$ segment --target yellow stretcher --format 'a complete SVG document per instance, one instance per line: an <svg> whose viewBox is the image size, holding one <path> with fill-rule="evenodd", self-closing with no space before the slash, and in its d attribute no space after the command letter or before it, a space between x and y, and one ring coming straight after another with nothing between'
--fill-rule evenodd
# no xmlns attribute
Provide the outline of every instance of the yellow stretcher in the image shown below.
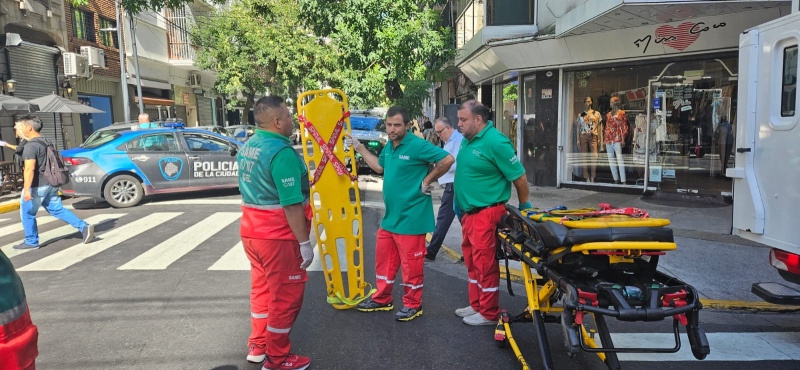
<svg viewBox="0 0 800 370"><path fill-rule="evenodd" d="M347 95L337 88L305 92L298 97L297 106L301 130L303 153L312 183L310 190L313 204L313 230L316 236L327 288L327 301L336 309L347 309L355 306L374 292L364 280L363 253L362 217L354 151L344 148L344 134L351 131ZM342 267L346 267L346 290Z"/></svg>

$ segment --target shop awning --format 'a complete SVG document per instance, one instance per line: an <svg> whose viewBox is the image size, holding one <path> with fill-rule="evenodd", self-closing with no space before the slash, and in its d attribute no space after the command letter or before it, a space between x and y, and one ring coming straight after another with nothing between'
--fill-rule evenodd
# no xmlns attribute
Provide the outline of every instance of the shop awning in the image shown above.
<svg viewBox="0 0 800 370"><path fill-rule="evenodd" d="M557 20L555 32L557 37L578 35L596 32L625 29L657 24L686 21L699 18L725 15L771 8L786 7L786 14L790 13L791 0L779 1L675 1L655 2L651 0L608 0L606 1L588 1L568 12Z"/></svg>
<svg viewBox="0 0 800 370"><path fill-rule="evenodd" d="M147 97L143 97L142 101L145 105L166 106L174 106L175 104L174 100L162 98ZM138 97L134 96L134 102L138 104Z"/></svg>
<svg viewBox="0 0 800 370"><path fill-rule="evenodd" d="M739 35L745 30L775 19L784 14L783 8L772 7L768 8L759 7L757 10L696 18L691 21L677 21L669 23L659 23L623 29L593 32L577 35L527 37L486 42L469 55L457 62L458 68L472 81L482 83L514 71L519 72L549 69L570 68L575 66L622 63L667 57L686 56L702 54L713 55L738 50ZM713 3L733 3L727 0ZM750 4L759 4L763 2L746 2ZM589 1L594 4L600 1Z"/></svg>

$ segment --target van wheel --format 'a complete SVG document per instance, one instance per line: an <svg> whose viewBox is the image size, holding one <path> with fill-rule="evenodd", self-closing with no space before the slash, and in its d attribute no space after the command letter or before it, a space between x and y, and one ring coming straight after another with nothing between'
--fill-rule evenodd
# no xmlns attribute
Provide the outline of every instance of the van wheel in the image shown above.
<svg viewBox="0 0 800 370"><path fill-rule="evenodd" d="M105 199L113 208L125 208L137 205L143 199L143 189L139 180L132 176L128 175L121 175L113 178L105 184L103 194Z"/></svg>

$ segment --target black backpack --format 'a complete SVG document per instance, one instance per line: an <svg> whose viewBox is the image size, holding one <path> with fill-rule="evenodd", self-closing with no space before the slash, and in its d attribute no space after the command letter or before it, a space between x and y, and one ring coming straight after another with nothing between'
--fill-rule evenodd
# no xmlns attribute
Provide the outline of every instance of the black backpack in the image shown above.
<svg viewBox="0 0 800 370"><path fill-rule="evenodd" d="M42 164L38 164L44 166L44 170L43 175L50 185L54 187L59 187L69 183L70 180L69 171L64 165L61 155L51 143L41 136L40 138L34 139L40 144L44 146L46 150L45 162Z"/></svg>

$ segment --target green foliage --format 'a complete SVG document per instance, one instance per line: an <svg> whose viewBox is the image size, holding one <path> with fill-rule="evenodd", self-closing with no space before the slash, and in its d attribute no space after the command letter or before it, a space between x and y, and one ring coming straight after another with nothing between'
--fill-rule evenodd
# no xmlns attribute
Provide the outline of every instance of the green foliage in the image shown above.
<svg viewBox="0 0 800 370"><path fill-rule="evenodd" d="M509 102L511 101L516 102L518 98L518 85L516 84L507 84L503 89L503 102Z"/></svg>
<svg viewBox="0 0 800 370"><path fill-rule="evenodd" d="M297 89L315 89L320 87L318 82L326 80L330 56L327 45L301 23L297 0L235 0L228 9L214 11L206 19L201 19L192 31L192 42L199 47L196 56L196 64L201 68L217 71L215 91L229 97L244 96L244 107L247 111L252 106L256 94L272 93L286 96L296 100Z"/></svg>
<svg viewBox="0 0 800 370"><path fill-rule="evenodd" d="M175 8L187 3L193 2L195 0L122 0L123 8L127 11L134 13L138 13L144 10L153 10L157 11L163 8ZM89 0L70 0L74 6L84 6L89 4ZM213 2L221 2L221 0L213 0Z"/></svg>
<svg viewBox="0 0 800 370"><path fill-rule="evenodd" d="M305 18L316 34L328 39L336 55L338 66L335 73L330 76L329 84L343 89L350 98L352 107L364 108L387 104L401 104L418 113L424 99L428 97L427 91L443 63L454 55L451 31L441 26L441 13L430 8L434 5L445 1L419 0L300 0Z"/></svg>

